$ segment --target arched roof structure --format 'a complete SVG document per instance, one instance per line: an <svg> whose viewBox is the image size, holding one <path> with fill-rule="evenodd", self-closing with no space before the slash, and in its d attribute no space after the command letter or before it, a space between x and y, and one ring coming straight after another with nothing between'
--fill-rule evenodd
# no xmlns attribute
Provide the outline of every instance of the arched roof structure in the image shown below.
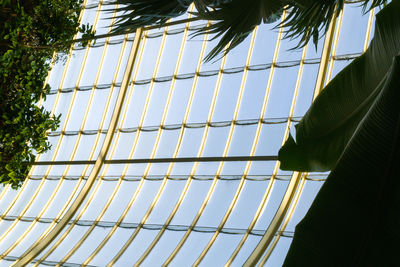
<svg viewBox="0 0 400 267"><path fill-rule="evenodd" d="M294 173L280 170L276 154L293 126L302 116L314 98L331 77L366 49L373 32L374 11L363 16L358 4L348 4L331 26L325 38L321 39L317 51L312 45L291 52L297 41L283 39L283 29L270 30L274 25L261 25L240 45L224 58L207 64L201 60L217 41L207 41L209 36L190 37L190 33L206 22L188 19L190 14L177 18L164 28L149 27L130 34L101 38L85 47L74 45L66 58L55 63L47 78L52 90L41 105L55 114L62 113L60 129L49 133L52 151L38 157L24 185L17 191L5 186L0 193L0 266L159 266L163 265L176 266L234 266L251 265L280 266L289 247L296 223L301 220L327 175L323 173ZM87 1L81 20L94 25L98 34L108 33L112 13L98 12L111 7L94 1Z"/></svg>

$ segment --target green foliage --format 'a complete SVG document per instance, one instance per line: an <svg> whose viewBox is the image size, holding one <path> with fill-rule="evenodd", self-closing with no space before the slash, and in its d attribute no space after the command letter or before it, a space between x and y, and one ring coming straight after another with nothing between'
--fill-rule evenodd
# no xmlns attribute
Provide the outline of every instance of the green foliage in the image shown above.
<svg viewBox="0 0 400 267"><path fill-rule="evenodd" d="M400 218L399 214L400 200L399 162L400 158L400 78L400 0L394 0L377 14L374 38L368 50L344 69L331 81L317 98L307 113L296 127L296 142L291 136L281 150L279 155L283 169L307 171L324 170L332 170L306 215L296 227L294 238L283 266L392 266L397 260L397 250L400 239Z"/></svg>
<svg viewBox="0 0 400 267"><path fill-rule="evenodd" d="M59 116L51 116L50 112L37 105L41 98L45 98L47 93L50 89L49 85L45 85L45 81L54 52L68 52L74 35L79 31L87 35L93 34L91 27L80 28L78 19L81 9L81 0L49 0L45 1L39 0L12 0L0 1L0 26L0 93L0 160L0 183L9 184L15 189L21 185L29 171L30 167L29 163L34 161L35 154L45 152L51 148L45 133L49 130L56 130L59 124Z"/></svg>
<svg viewBox="0 0 400 267"><path fill-rule="evenodd" d="M400 57L396 55L382 89L350 141L342 156L324 184L303 220L297 225L292 243L285 261L284 267L295 266L397 266L400 235L400 215L399 211L400 203L400 171L399 167L400 153L400 107L398 103L400 99Z"/></svg>
<svg viewBox="0 0 400 267"><path fill-rule="evenodd" d="M337 75L321 92L302 119L296 126L296 142L291 135L279 153L282 169L304 171L326 171L333 168L360 122L368 111L382 88L388 72L392 64L393 59L400 51L400 20L398 16L392 15L381 15L386 13L380 12L377 17L374 37L367 51L361 56L356 59Z"/></svg>
<svg viewBox="0 0 400 267"><path fill-rule="evenodd" d="M210 51L204 60L209 61L222 53L224 55L243 41L253 30L258 24L274 22L281 17L284 9L288 13L282 24L286 27L286 38L298 38L299 42L296 48L304 46L312 39L316 46L319 38L326 33L330 22L333 16L337 16L344 6L344 0L253 0L152 0L145 1L139 0L113 0L109 4L119 4L118 10L124 12L115 23L114 32L130 32L139 27L151 25L163 25L171 18L179 16L186 12L190 4L194 3L197 11L192 14L199 19L211 21L212 22L196 31L194 36L201 34L212 34L213 38L222 37L214 49ZM360 4L366 9L375 7L387 2L387 0L361 0Z"/></svg>
<svg viewBox="0 0 400 267"><path fill-rule="evenodd" d="M215 6L198 10L195 15L202 19L212 21L213 23L205 26L196 31L194 35L195 36L202 34L213 34L212 40L220 36L222 36L218 43L208 54L205 58L205 61L209 61L222 53L224 55L234 48L247 38L250 33L254 30L255 26L260 24L261 22L268 23L274 22L280 18L283 11L286 1L271 1L266 4L265 1L223 1Z"/></svg>

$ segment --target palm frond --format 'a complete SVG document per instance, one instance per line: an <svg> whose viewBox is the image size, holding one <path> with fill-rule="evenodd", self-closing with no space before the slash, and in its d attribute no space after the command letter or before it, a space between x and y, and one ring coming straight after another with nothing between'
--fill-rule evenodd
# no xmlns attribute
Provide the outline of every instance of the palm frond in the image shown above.
<svg viewBox="0 0 400 267"><path fill-rule="evenodd" d="M202 12L206 11L210 8L214 7L214 8L218 6L218 4L222 1L214 0L194 0L194 3L197 11ZM229 1L231 0L226 0Z"/></svg>
<svg viewBox="0 0 400 267"><path fill-rule="evenodd" d="M345 0L327 0L321 1L315 0L309 1L293 1L287 6L288 14L287 16L280 26L286 27L285 34L285 38L294 39L299 39L298 45L292 49L302 48L309 42L311 38L315 46L317 46L318 41L326 32L328 30L329 24L333 17L338 15L344 6ZM369 11L369 10L381 5L387 3L387 0L364 0L359 3L363 6L365 12Z"/></svg>
<svg viewBox="0 0 400 267"><path fill-rule="evenodd" d="M192 36L197 36L203 34L214 34L213 39L222 36L216 47L213 48L205 58L205 61L210 61L223 51L223 56L238 45L252 32L254 28L262 22L267 23L273 22L280 17L283 9L282 8L285 4L286 0L273 1L259 0L250 1L237 0L227 1L217 4L215 0L214 5L208 4L207 8L200 9L192 14L204 20L217 21L199 29Z"/></svg>
<svg viewBox="0 0 400 267"><path fill-rule="evenodd" d="M113 5L118 4L117 12L122 12L122 15L119 15L114 25L115 26L112 32L128 32L133 31L138 28L150 25L157 25L162 26L168 19L179 16L185 13L193 0L123 0L115 0L109 3Z"/></svg>
<svg viewBox="0 0 400 267"><path fill-rule="evenodd" d="M293 49L304 47L312 37L313 39L313 43L316 45L320 36L321 31L323 36L329 27L329 23L334 15L338 15L340 10L342 10L344 5L344 0L326 0L324 1L313 1L307 6L296 3L291 4L288 10L288 14L284 21L279 26L285 27L285 38L294 39L299 39L297 46Z"/></svg>
<svg viewBox="0 0 400 267"><path fill-rule="evenodd" d="M136 28L151 25L163 26L170 18L180 16L186 12L190 5L194 2L197 12L193 12L194 16L200 19L211 21L208 25L197 30L191 35L211 34L213 39L221 37L218 43L205 58L205 61L210 61L218 55L224 55L241 43L252 31L258 24L273 22L280 18L284 7L288 11L285 19L279 26L285 27L285 37L291 39L298 38L298 45L292 49L300 48L307 44L311 38L316 46L318 39L326 33L331 19L343 9L345 0L253 0L249 1L243 0L114 0L108 4L118 5L117 11L121 12L114 24L113 33L133 32ZM367 10L386 3L388 0L363 0L359 3Z"/></svg>

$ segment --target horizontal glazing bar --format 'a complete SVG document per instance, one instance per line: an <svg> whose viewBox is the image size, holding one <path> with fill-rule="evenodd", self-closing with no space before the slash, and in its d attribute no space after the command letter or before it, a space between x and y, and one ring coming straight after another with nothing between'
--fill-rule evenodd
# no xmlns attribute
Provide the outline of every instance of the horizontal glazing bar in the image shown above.
<svg viewBox="0 0 400 267"><path fill-rule="evenodd" d="M116 130L125 133L131 133L136 132L139 130L143 132L149 132L158 131L160 128L164 130L178 130L182 128L203 128L207 126L210 127L228 127L234 124L240 126L244 126L257 125L258 123L265 124L280 124L287 123L289 120L293 122L299 122L302 117L285 117L281 118L272 118L256 119L252 119L224 121L195 123L177 124L159 125L139 127L121 128ZM94 135L100 132L105 134L107 131L107 129L99 130L92 130L70 131L58 131L50 132L47 136L58 136L62 134L65 135L72 136L80 134L85 135Z"/></svg>
<svg viewBox="0 0 400 267"><path fill-rule="evenodd" d="M71 220L67 225L74 224L80 226L90 226L94 225L97 227L106 228L110 228L116 225L121 228L131 229L135 229L138 227L149 230L159 230L165 226L164 224L145 224L126 222L101 221L91 220ZM47 218L25 217L17 218L17 216L6 216L3 220L13 221L18 219L25 222L31 222L36 221L42 223L50 223L54 221L54 218ZM221 228L220 232L227 234L244 234L249 229L245 228ZM213 233L217 231L218 227L200 226L194 226L193 231L198 232L209 233ZM166 226L167 230L174 231L186 231L191 227L188 225L178 225L170 224ZM250 235L263 236L266 229L254 229L249 232ZM293 237L293 231L279 231L276 235L288 237Z"/></svg>
<svg viewBox="0 0 400 267"><path fill-rule="evenodd" d="M96 35L90 40L95 40L97 39L109 37L113 36L124 35L128 33L133 33L137 30L136 29L132 29L132 30L124 32L118 32ZM200 20L199 18L186 18L188 19L179 20L165 23L164 25L163 23L163 27L166 27L174 25L183 24L189 22ZM143 31L145 31L153 29L158 29L161 27L158 25L153 25L149 26L143 27ZM87 40L87 38L81 38L73 40L74 43L79 43L79 42Z"/></svg>
<svg viewBox="0 0 400 267"><path fill-rule="evenodd" d="M301 64L309 65L316 64L320 64L320 58L313 58L309 59L290 61L286 61L271 63L252 65L240 67L228 68L221 70L218 69L214 70L201 71L197 73L188 73L166 76L137 80L130 82L130 84L136 84L140 85L147 84L153 82L165 82L170 81L174 79L180 80L191 79L196 75L201 77L205 77L216 76L220 71L224 74L234 74L242 72L246 69L249 71L258 71L270 69L273 64L275 68L288 68L297 66ZM122 83L118 82L114 84L102 84L86 86L76 87L69 87L57 89L50 90L49 95L55 94L58 92L65 93L69 93L75 90L80 91L85 91L95 89L108 89L112 86L119 87ZM361 53L354 54L336 55L332 59L339 61L349 61L354 59L361 55Z"/></svg>
<svg viewBox="0 0 400 267"><path fill-rule="evenodd" d="M216 177L216 175L195 175L191 176L189 175L168 175L166 178L166 175L148 175L145 177L138 175L125 175L122 177L118 175L103 176L100 178L104 181L116 181L120 180L132 182L136 182L141 180L160 181L164 179L172 180L177 181L184 181L190 178L191 180L208 181L212 180L216 178L219 180L233 181L237 181L242 179L253 181L266 181L271 180L272 174L246 175L245 179L242 175L220 175ZM52 181L56 181L62 178L59 176L51 175L44 177L41 175L33 175L28 179L35 180L40 180L44 179ZM327 175L320 175L310 175L305 178L307 180L321 182L326 180ZM81 179L85 180L89 177L87 176L68 175L63 177L63 180L76 181ZM292 175L276 175L273 180L285 181L289 181Z"/></svg>
<svg viewBox="0 0 400 267"><path fill-rule="evenodd" d="M106 164L121 164L144 163L158 163L181 162L207 162L230 161L273 161L278 160L278 156L272 155L268 156L244 156L222 157L195 157L173 158L157 158L135 159L128 159L106 160L103 162ZM43 161L31 163L28 164L35 165L84 165L95 164L96 160L77 160L75 161Z"/></svg>
<svg viewBox="0 0 400 267"><path fill-rule="evenodd" d="M42 261L41 264L47 266L57 266L59 263L60 262L52 261ZM6 256L2 259L4 260L12 262L16 261L19 257L11 256ZM63 266L76 267L82 266L81 265L81 264L66 262L65 263L64 261ZM96 267L98 266L90 265L84 265L87 267ZM33 260L32 263L36 263L37 261L38 260Z"/></svg>

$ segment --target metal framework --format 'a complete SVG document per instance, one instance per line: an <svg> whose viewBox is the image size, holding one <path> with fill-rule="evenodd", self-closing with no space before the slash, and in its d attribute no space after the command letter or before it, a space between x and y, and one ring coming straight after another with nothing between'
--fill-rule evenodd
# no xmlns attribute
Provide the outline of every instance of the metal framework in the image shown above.
<svg viewBox="0 0 400 267"><path fill-rule="evenodd" d="M190 39L190 33L205 23L192 19L190 14L174 20L164 28L149 27L126 35L106 36L111 21L102 4L95 1L87 4L80 21L93 24L101 38L85 47L72 46L66 62L55 62L47 79L53 89L46 100L40 103L55 114L62 113L62 123L59 131L48 133L53 149L46 154L37 156L36 162L22 187L17 192L6 185L0 193L0 263L6 266L96 266L223 266L281 265L290 243L295 225L302 218L327 174L290 173L279 170L276 153L288 135L293 122L297 121L331 77L367 48L372 32L374 13L361 17L360 7L349 3L332 23L318 50L306 46L300 51L287 51L296 43L282 38L283 29L273 31L271 26L264 25L256 28L249 38L229 55L214 63L205 63L201 60L213 44L207 35Z"/></svg>

